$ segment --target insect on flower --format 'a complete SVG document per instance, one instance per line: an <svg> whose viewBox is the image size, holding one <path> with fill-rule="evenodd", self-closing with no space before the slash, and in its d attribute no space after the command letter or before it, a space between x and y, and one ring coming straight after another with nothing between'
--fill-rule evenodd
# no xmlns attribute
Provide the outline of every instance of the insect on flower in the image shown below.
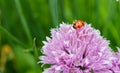
<svg viewBox="0 0 120 73"><path fill-rule="evenodd" d="M74 22L73 23L73 28L77 29L83 27L84 26L84 22L82 20L78 20Z"/></svg>
<svg viewBox="0 0 120 73"><path fill-rule="evenodd" d="M74 25L75 30L73 30L73 25L65 24L67 23L60 24L60 26L59 28L55 28L51 30L51 38L47 37L45 42L43 42L44 44L43 48L42 46L42 51L43 55L38 58L40 59L39 63L43 63L43 65L46 64L50 64L51 66L43 71L42 73L120 73L120 53L113 53L111 48L109 46L109 41L102 37L99 30L95 29L92 26L91 28L91 24L88 24L80 20L77 21L73 23ZM69 30L70 32L65 32ZM83 29L81 28L84 27ZM81 30L76 30L79 29ZM64 43L61 43L62 42ZM61 45L58 45L59 44Z"/></svg>

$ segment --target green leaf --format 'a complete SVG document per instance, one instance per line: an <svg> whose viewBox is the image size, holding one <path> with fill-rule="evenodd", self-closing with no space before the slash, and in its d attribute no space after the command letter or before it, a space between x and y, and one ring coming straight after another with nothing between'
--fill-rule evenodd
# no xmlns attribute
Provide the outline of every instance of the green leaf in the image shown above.
<svg viewBox="0 0 120 73"><path fill-rule="evenodd" d="M5 29L1 26L0 27L0 33L4 33L6 36L7 37L14 41L15 42L19 44L20 44L20 45L25 47L25 45L15 37L11 34Z"/></svg>
<svg viewBox="0 0 120 73"><path fill-rule="evenodd" d="M27 37L29 41L28 41L31 45L32 43L32 39L31 35L27 22L23 13L21 5L19 0L13 0L15 1L16 9L17 10L21 21L24 29L26 33Z"/></svg>

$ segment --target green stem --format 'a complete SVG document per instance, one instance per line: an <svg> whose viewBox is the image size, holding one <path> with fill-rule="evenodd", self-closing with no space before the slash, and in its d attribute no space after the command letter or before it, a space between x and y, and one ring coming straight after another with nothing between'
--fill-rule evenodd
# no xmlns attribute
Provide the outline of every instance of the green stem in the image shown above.
<svg viewBox="0 0 120 73"><path fill-rule="evenodd" d="M0 47L1 49L2 39L2 34L0 32ZM2 13L0 8L0 26L1 28L1 23L2 17L1 19L2 15L1 17Z"/></svg>
<svg viewBox="0 0 120 73"><path fill-rule="evenodd" d="M38 54L35 41L36 41L36 38L33 39L33 44L34 54L36 58L37 61L38 58Z"/></svg>
<svg viewBox="0 0 120 73"><path fill-rule="evenodd" d="M38 53L35 41L36 41L36 38L34 38L33 41L33 46L34 54L36 61L37 63L38 61ZM35 68L36 66L35 70L36 68L36 73L38 73L37 66L39 65L35 64L36 65Z"/></svg>

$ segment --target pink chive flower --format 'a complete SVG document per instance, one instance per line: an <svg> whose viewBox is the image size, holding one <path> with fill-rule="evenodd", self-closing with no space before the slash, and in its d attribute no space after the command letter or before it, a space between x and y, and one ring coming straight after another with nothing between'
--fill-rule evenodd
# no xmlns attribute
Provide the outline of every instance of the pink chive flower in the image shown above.
<svg viewBox="0 0 120 73"><path fill-rule="evenodd" d="M47 37L46 36L46 41L43 41L44 45L42 48L42 53L45 55L38 57L40 58L40 62L44 64L51 64L51 67L46 69L45 69L43 73L113 73L113 69L112 71L113 66L113 62L115 58L113 55L111 48L109 46L109 41L104 38L100 35L100 31L93 28L92 28L90 24L84 23L86 24L82 27L78 29L74 29L73 26L73 24L70 25L65 23L61 23L59 28L55 28L51 30L51 38Z"/></svg>
<svg viewBox="0 0 120 73"><path fill-rule="evenodd" d="M112 64L113 64L112 68L111 69L113 73L120 73L120 49L118 47L118 52L114 53L114 55L115 59L114 59Z"/></svg>

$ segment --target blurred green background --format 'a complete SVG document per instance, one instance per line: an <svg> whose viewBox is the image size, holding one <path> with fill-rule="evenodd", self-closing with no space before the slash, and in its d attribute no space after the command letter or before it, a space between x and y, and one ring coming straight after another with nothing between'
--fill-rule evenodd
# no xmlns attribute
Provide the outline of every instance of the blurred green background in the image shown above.
<svg viewBox="0 0 120 73"><path fill-rule="evenodd" d="M64 22L72 24L74 20L75 20L79 19L92 24L93 27L100 30L101 31L101 35L111 41L110 45L115 52L118 45L120 48L120 1L112 0L0 0L0 73L42 73L43 69L45 69L48 65L46 67L46 65L41 68L41 64L37 64L38 60L39 62L38 56L42 55L40 51L41 47L43 46L42 41L45 40L46 36L50 36L50 29L53 28L57 27L60 23Z"/></svg>

